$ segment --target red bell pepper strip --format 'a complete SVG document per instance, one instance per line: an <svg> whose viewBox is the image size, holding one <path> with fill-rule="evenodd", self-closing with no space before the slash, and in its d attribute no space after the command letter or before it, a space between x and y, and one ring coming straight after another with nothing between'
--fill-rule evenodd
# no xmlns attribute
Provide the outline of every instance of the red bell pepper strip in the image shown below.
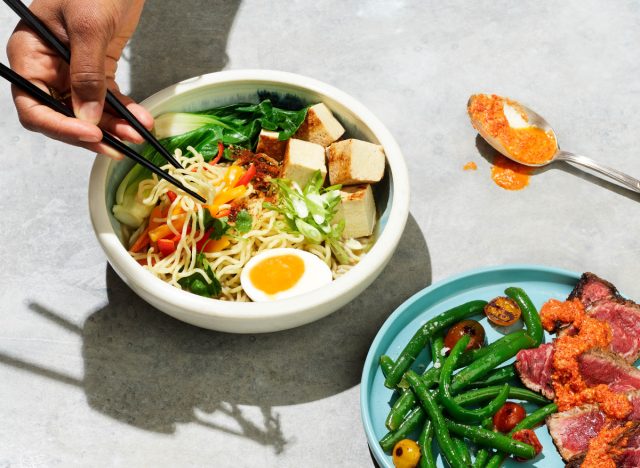
<svg viewBox="0 0 640 468"><path fill-rule="evenodd" d="M251 180L255 177L257 170L253 162L251 164L246 172L238 181L235 186L236 187L240 186L241 185L248 185Z"/></svg>
<svg viewBox="0 0 640 468"><path fill-rule="evenodd" d="M157 242L158 248L160 252L163 256L167 256L172 254L176 249L176 245L174 241L170 239L159 239Z"/></svg>
<svg viewBox="0 0 640 468"><path fill-rule="evenodd" d="M223 155L224 151L224 146L221 140L218 143L218 153L216 157L212 160L210 161L209 165L214 165L218 163L221 159Z"/></svg>
<svg viewBox="0 0 640 468"><path fill-rule="evenodd" d="M177 197L177 194L174 192L170 190L166 192L166 193L168 197L172 204L174 202Z"/></svg>

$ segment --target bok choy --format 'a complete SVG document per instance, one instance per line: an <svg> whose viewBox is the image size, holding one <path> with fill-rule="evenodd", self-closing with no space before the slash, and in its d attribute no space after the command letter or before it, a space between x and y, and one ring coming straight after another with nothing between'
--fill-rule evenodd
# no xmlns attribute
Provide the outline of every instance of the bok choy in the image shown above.
<svg viewBox="0 0 640 468"><path fill-rule="evenodd" d="M296 132L306 117L307 108L295 111L281 109L273 106L270 100L266 99L257 104L235 104L192 113L172 113L164 114L156 119L155 132L161 143L172 154L178 148L185 152L190 145L208 161L214 158L218 152L218 142L222 142L226 147L233 146L254 150L261 129L279 132L279 140L286 140ZM141 181L151 177L151 172L139 165L135 165L122 181L117 191L113 214L122 223L135 228L140 226L152 208L143 205L138 193L138 186ZM161 155L149 145L145 145L140 154L157 166L163 166L165 162Z"/></svg>

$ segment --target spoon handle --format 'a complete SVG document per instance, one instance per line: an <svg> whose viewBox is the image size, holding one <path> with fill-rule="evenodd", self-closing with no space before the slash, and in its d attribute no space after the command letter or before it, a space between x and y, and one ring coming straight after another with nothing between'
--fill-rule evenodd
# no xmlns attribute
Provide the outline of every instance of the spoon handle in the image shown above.
<svg viewBox="0 0 640 468"><path fill-rule="evenodd" d="M556 156L556 160L562 160L571 163L583 166L598 172L613 179L622 184L626 187L636 192L640 192L640 180L639 180L613 168L603 165L587 157L563 151Z"/></svg>

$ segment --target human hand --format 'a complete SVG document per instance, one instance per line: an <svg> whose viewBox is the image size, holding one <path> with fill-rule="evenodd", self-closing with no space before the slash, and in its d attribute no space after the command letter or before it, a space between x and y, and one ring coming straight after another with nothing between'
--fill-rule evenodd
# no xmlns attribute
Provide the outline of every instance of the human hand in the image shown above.
<svg viewBox="0 0 640 468"><path fill-rule="evenodd" d="M122 158L121 154L101 142L102 132L97 125L121 139L137 143L143 142L142 137L122 119L103 108L107 87L118 97L146 128L153 127L153 119L149 112L129 98L121 94L115 81L117 63L124 47L136 28L145 0L34 0L30 6L31 11L71 50L71 63L67 64L57 53L23 22L19 23L12 35L7 46L7 53L12 69L44 90L54 90L60 95L70 94L74 112L77 118L70 118L56 112L14 87L12 89L14 101L20 121L25 128L42 133L52 138L118 159Z"/></svg>

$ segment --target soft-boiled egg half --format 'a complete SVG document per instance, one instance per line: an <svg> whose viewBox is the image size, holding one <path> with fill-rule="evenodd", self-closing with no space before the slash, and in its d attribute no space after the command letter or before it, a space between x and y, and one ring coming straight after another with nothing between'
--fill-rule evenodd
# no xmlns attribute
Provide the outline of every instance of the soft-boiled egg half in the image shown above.
<svg viewBox="0 0 640 468"><path fill-rule="evenodd" d="M240 277L242 288L253 301L270 301L284 299L303 294L329 284L332 280L332 270L319 258L310 252L292 248L278 248L262 251L249 260L243 269Z"/></svg>

